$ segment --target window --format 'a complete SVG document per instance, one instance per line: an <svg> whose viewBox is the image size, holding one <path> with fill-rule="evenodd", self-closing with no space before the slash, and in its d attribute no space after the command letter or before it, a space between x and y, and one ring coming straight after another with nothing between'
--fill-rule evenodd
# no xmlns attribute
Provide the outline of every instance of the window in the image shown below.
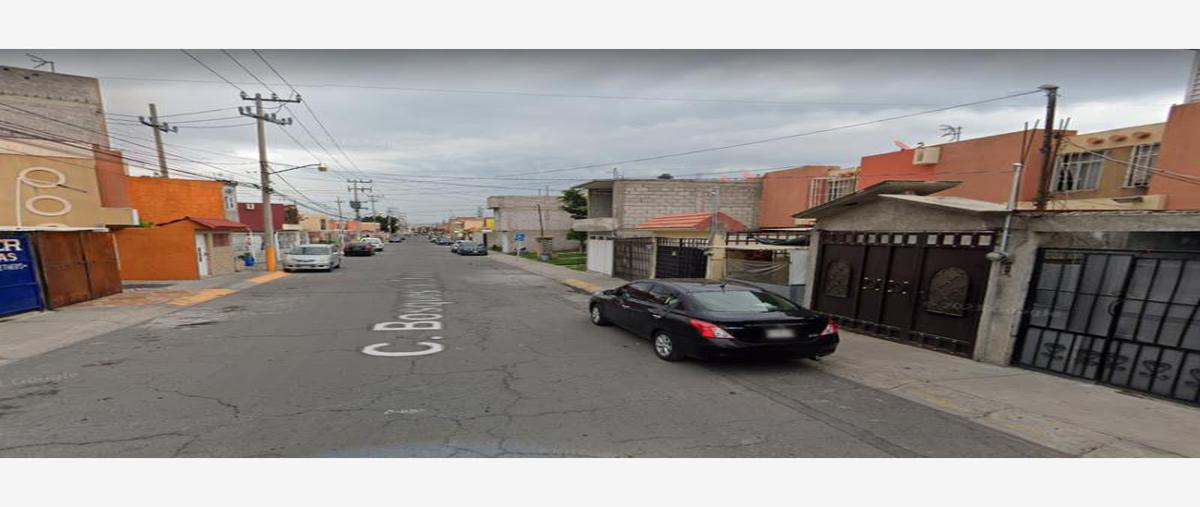
<svg viewBox="0 0 1200 507"><path fill-rule="evenodd" d="M1055 169L1052 187L1055 192L1067 192L1093 190L1097 189L1102 168L1105 152L1094 153L1090 152L1082 152L1060 155Z"/></svg>
<svg viewBox="0 0 1200 507"><path fill-rule="evenodd" d="M1124 186L1130 188L1145 188L1149 186L1153 168L1157 167L1157 160L1160 146L1158 142L1151 144L1144 144L1135 146L1132 152L1124 183Z"/></svg>
<svg viewBox="0 0 1200 507"><path fill-rule="evenodd" d="M691 298L707 310L714 312L760 313L793 311L799 309L796 305L786 299L771 293L763 291L735 290L695 292L690 294Z"/></svg>
<svg viewBox="0 0 1200 507"><path fill-rule="evenodd" d="M857 176L850 176L846 177L821 177L813 178L810 185L809 207L814 207L848 195L854 192L857 182Z"/></svg>
<svg viewBox="0 0 1200 507"><path fill-rule="evenodd" d="M671 305L677 298L673 291L662 285L656 285L651 288L650 293L654 302L663 305Z"/></svg>
<svg viewBox="0 0 1200 507"><path fill-rule="evenodd" d="M315 245L307 245L303 246L298 246L291 249L288 253L292 255L327 255L331 254L331 249L329 246Z"/></svg>
<svg viewBox="0 0 1200 507"><path fill-rule="evenodd" d="M654 299L649 292L652 286L649 282L636 282L626 286L624 292L629 298L644 301L650 301Z"/></svg>

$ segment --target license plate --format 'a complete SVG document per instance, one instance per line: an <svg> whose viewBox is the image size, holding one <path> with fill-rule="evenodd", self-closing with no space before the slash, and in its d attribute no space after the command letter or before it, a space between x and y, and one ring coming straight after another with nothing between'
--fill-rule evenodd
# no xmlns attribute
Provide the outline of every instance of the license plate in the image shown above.
<svg viewBox="0 0 1200 507"><path fill-rule="evenodd" d="M766 329L765 334L766 338L775 339L794 338L795 334L794 330L787 328L777 328L775 329Z"/></svg>

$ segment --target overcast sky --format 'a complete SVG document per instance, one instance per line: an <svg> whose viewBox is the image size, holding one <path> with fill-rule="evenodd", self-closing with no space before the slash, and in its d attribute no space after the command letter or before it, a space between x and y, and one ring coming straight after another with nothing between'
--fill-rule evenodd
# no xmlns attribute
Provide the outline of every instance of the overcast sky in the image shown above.
<svg viewBox="0 0 1200 507"><path fill-rule="evenodd" d="M295 87L348 156L348 161L305 107L293 104L278 116L294 116L300 122L284 128L305 146L299 148L279 127L269 126L268 142L271 161L298 165L321 161L334 167L328 174L302 169L285 176L308 197L333 209L336 196L347 200L346 178L372 178L380 212L393 207L418 224L475 212L488 195L534 194L548 185L552 192L588 179L610 177L612 162L728 145L867 121L1018 93L1049 82L1061 86L1060 116L1070 117L1073 130L1090 131L1164 121L1170 105L1181 100L1192 58L1190 51L451 51L312 51L262 50L264 57ZM291 90L249 49L229 52L268 86L263 86L218 49L191 52L235 85L228 84L180 51L0 50L0 65L31 67L26 51L54 61L59 72L100 77L114 145L134 158L154 160L139 144L152 145L150 129L133 123L151 101L166 115L246 105L237 91L288 94ZM618 165L625 177L747 171L806 164L857 165L861 156L895 150L894 141L938 143L941 123L962 126L964 139L1016 130L1045 114L1041 95L1028 96L844 130L731 149ZM233 109L165 119L178 121L179 132L166 135L169 153L208 163L174 161L178 167L211 175L220 167L243 181L257 181L255 129ZM277 182L279 191L296 196L294 189ZM595 168L564 170L590 164L605 164Z"/></svg>

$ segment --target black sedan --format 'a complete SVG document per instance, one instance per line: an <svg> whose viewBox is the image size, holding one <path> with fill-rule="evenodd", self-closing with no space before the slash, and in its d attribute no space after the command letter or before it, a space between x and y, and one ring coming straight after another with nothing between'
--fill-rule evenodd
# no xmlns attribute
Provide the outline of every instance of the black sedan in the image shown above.
<svg viewBox="0 0 1200 507"><path fill-rule="evenodd" d="M483 244L475 242L464 242L455 249L455 253L465 256L484 255L488 254L487 248Z"/></svg>
<svg viewBox="0 0 1200 507"><path fill-rule="evenodd" d="M593 295L589 306L591 321L597 325L614 324L651 341L656 355L662 360L677 361L687 357L709 358L746 353L761 353L813 358L833 354L839 342L838 329L833 321L803 308L787 299L753 286L702 279L657 279L638 281Z"/></svg>
<svg viewBox="0 0 1200 507"><path fill-rule="evenodd" d="M371 256L375 255L376 248L373 244L366 242L351 242L344 247L344 256Z"/></svg>

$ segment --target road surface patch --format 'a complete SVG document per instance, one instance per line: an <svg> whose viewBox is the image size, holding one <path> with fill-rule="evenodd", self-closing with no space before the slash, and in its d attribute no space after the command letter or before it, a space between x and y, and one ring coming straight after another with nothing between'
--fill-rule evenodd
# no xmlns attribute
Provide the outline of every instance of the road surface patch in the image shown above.
<svg viewBox="0 0 1200 507"><path fill-rule="evenodd" d="M188 306L198 304L236 292L235 290L226 288L217 288L213 289L204 289L194 294L177 298L169 301L169 304L180 306Z"/></svg>
<svg viewBox="0 0 1200 507"><path fill-rule="evenodd" d="M289 276L287 272L274 272L262 275L249 279L248 281L255 284L260 284Z"/></svg>

